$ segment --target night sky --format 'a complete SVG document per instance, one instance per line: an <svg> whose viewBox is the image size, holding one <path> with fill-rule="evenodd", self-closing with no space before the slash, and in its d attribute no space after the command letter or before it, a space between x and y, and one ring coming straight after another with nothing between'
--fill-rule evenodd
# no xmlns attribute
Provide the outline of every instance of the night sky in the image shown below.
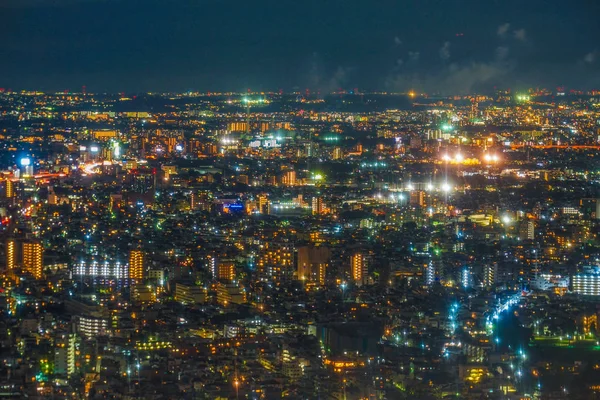
<svg viewBox="0 0 600 400"><path fill-rule="evenodd" d="M600 88L600 2L595 0L479 0L465 1L443 0L245 0L0 0L0 87L16 89L65 90L79 91L84 84L91 91L162 91L287 90L308 88L325 92L343 88L404 91L410 89L444 93L463 93L500 87L523 88L539 86L553 88L559 85L583 89Z"/></svg>

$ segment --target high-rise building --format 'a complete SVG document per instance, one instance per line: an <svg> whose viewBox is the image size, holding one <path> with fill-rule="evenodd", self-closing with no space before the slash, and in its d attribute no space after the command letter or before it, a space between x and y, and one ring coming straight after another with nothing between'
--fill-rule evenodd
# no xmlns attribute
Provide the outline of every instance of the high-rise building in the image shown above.
<svg viewBox="0 0 600 400"><path fill-rule="evenodd" d="M483 284L485 287L489 287L493 286L496 282L497 281L498 269L498 264L496 263L491 263L493 264L489 264L485 265L484 269L483 280Z"/></svg>
<svg viewBox="0 0 600 400"><path fill-rule="evenodd" d="M264 195L260 195L257 197L258 201L258 212L262 214L267 214L269 211L269 203L268 198L267 196L263 194Z"/></svg>
<svg viewBox="0 0 600 400"><path fill-rule="evenodd" d="M43 274L43 248L40 242L31 240L23 242L22 249L22 254L23 266L24 270L28 272L33 275L35 279L41 279Z"/></svg>
<svg viewBox="0 0 600 400"><path fill-rule="evenodd" d="M333 160L337 160L342 159L343 155L342 150L340 147L337 146L333 148L332 157Z"/></svg>
<svg viewBox="0 0 600 400"><path fill-rule="evenodd" d="M298 248L297 275L298 279L304 282L312 284L323 285L325 282L326 271L331 257L331 252L328 247L321 246L317 247L311 246L306 246Z"/></svg>
<svg viewBox="0 0 600 400"><path fill-rule="evenodd" d="M8 198L13 198L15 195L15 187L14 182L10 179L6 179L5 182L5 197Z"/></svg>
<svg viewBox="0 0 600 400"><path fill-rule="evenodd" d="M144 279L144 255L143 251L138 249L133 249L135 250L130 250L129 255L129 278L138 281L138 282Z"/></svg>
<svg viewBox="0 0 600 400"><path fill-rule="evenodd" d="M267 242L261 250L256 263L260 279L267 281L278 282L290 280L293 276L294 256L294 247L288 243L271 243Z"/></svg>
<svg viewBox="0 0 600 400"><path fill-rule="evenodd" d="M216 266L214 274L214 278L218 280L231 281L235 280L235 263L230 260L221 260L216 262Z"/></svg>
<svg viewBox="0 0 600 400"><path fill-rule="evenodd" d="M282 181L283 185L290 186L295 186L296 184L296 171L293 170L289 170L284 173L282 177Z"/></svg>
<svg viewBox="0 0 600 400"><path fill-rule="evenodd" d="M190 196L190 208L191 210L195 210L196 209L197 201L196 195L193 191Z"/></svg>
<svg viewBox="0 0 600 400"><path fill-rule="evenodd" d="M409 200L411 205L416 206L424 207L425 205L425 192L421 190L417 190L410 192L410 200Z"/></svg>
<svg viewBox="0 0 600 400"><path fill-rule="evenodd" d="M425 281L425 285L429 287L430 287L435 283L436 273L436 265L437 264L432 261L431 261L426 265L425 274L424 272Z"/></svg>
<svg viewBox="0 0 600 400"><path fill-rule="evenodd" d="M322 198L316 196L312 198L312 214L315 215L319 215L323 214L324 207Z"/></svg>
<svg viewBox="0 0 600 400"><path fill-rule="evenodd" d="M7 273L12 273L14 270L16 265L17 249L17 243L15 239L11 238L6 241L5 249L6 263L6 267Z"/></svg>
<svg viewBox="0 0 600 400"><path fill-rule="evenodd" d="M532 240L534 239L535 227L534 222L529 220L524 220L521 224L519 228L519 238L522 240Z"/></svg>
<svg viewBox="0 0 600 400"><path fill-rule="evenodd" d="M351 257L351 275L354 282L359 286L364 284L367 282L368 274L368 267L366 259L365 254L361 252L355 252Z"/></svg>
<svg viewBox="0 0 600 400"><path fill-rule="evenodd" d="M76 351L75 347L76 343L76 334L64 332L62 333L58 333L55 339L54 362L54 375L70 377L75 374L75 355Z"/></svg>

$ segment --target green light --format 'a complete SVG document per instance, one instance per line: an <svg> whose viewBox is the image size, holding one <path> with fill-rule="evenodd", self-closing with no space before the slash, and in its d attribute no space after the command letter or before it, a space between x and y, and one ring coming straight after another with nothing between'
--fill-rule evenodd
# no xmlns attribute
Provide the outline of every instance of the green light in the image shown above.
<svg viewBox="0 0 600 400"><path fill-rule="evenodd" d="M451 130L453 129L452 125L448 124L444 124L443 126L442 124L442 130L447 131Z"/></svg>

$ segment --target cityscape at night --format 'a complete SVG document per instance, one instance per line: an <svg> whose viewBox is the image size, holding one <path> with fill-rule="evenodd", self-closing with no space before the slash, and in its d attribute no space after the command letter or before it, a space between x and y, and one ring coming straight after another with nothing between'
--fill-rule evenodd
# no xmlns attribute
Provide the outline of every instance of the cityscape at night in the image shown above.
<svg viewBox="0 0 600 400"><path fill-rule="evenodd" d="M407 400L411 399L522 400L600 399L600 93L600 4L584 0L569 3L550 0L491 2L457 1L334 1L278 2L119 0L0 0L0 117L0 399L222 400L235 399Z"/></svg>

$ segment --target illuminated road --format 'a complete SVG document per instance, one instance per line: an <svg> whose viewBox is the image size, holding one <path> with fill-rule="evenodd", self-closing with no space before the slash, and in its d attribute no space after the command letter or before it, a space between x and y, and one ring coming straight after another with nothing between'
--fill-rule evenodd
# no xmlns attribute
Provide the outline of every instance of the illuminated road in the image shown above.
<svg viewBox="0 0 600 400"><path fill-rule="evenodd" d="M524 147L535 149L574 149L578 150L582 149L593 150L600 150L600 145L532 145L516 144L512 144L509 146L513 149L526 148Z"/></svg>

